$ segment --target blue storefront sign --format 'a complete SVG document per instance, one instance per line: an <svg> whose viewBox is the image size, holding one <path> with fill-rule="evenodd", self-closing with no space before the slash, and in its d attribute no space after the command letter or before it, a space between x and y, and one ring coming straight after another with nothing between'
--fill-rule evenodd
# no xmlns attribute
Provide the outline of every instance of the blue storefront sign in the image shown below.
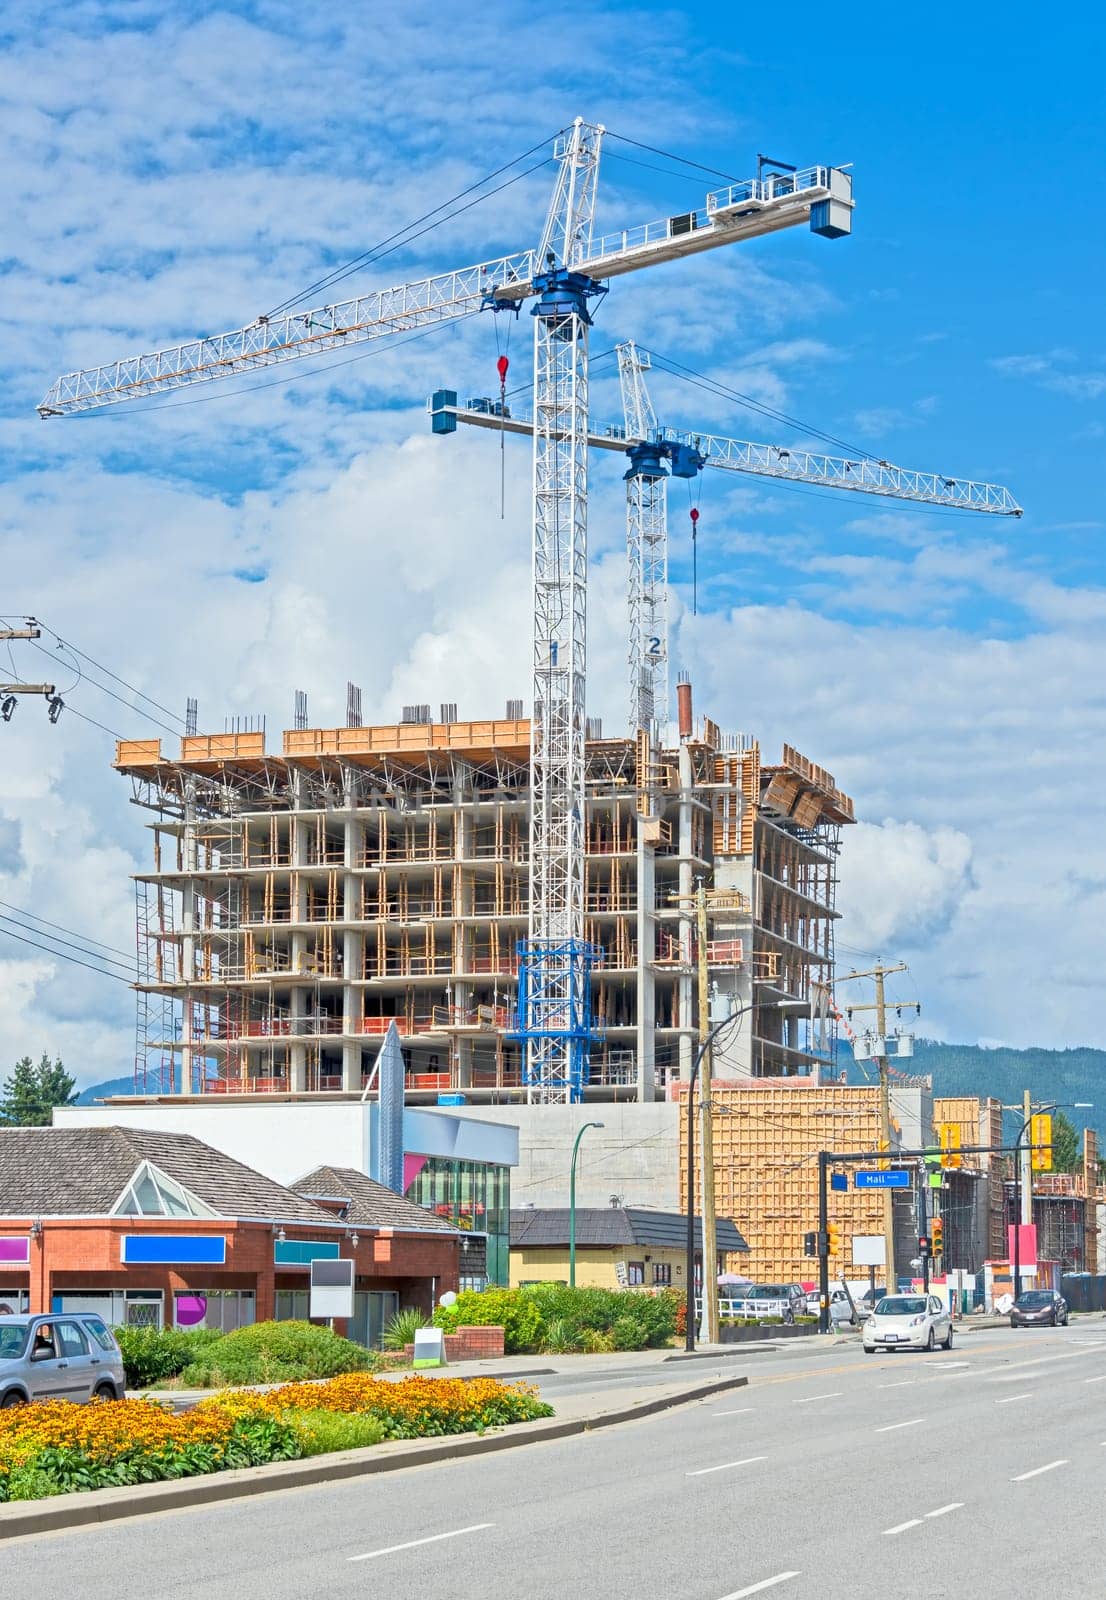
<svg viewBox="0 0 1106 1600"><path fill-rule="evenodd" d="M226 1260L226 1237L217 1235L161 1234L124 1235L121 1242L121 1258L124 1265L224 1265Z"/></svg>

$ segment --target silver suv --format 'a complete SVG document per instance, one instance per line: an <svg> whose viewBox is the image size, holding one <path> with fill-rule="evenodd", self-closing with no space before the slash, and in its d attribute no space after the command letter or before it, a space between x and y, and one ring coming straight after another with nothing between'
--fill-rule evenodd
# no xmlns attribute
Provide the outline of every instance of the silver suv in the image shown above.
<svg viewBox="0 0 1106 1600"><path fill-rule="evenodd" d="M0 1408L36 1401L63 1399L81 1403L96 1399L114 1400L124 1397L125 1377L121 1353L112 1332L97 1315L62 1313L55 1315L0 1315Z"/></svg>

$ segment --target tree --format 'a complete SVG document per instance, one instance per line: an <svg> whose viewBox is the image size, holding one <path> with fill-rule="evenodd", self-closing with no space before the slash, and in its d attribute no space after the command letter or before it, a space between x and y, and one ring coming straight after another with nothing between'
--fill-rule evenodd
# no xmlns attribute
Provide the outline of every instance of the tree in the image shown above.
<svg viewBox="0 0 1106 1600"><path fill-rule="evenodd" d="M13 1070L0 1091L0 1124L23 1127L46 1126L51 1123L53 1109L58 1106L74 1104L77 1099L75 1080L65 1069L60 1058L51 1059L45 1051L36 1066L28 1055L16 1062Z"/></svg>
<svg viewBox="0 0 1106 1600"><path fill-rule="evenodd" d="M1057 1172L1073 1173L1079 1170L1081 1165L1080 1148L1080 1140L1075 1128L1061 1111L1053 1111L1052 1115L1052 1169Z"/></svg>

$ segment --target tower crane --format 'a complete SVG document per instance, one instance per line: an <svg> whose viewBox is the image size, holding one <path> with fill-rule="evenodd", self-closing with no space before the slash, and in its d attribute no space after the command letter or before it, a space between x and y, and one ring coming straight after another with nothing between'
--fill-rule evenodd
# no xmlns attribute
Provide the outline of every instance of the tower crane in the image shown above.
<svg viewBox="0 0 1106 1600"><path fill-rule="evenodd" d="M711 192L701 208L597 237L593 221L604 127L577 119L553 144L559 172L538 247L310 310L262 316L243 328L62 375L37 407L44 419L72 414L232 376L459 318L482 308L518 313L523 301L534 300L532 573L533 641L529 924L519 969L519 1034L525 1048L524 1081L531 1101L577 1100L582 1096L592 1032L590 990L593 952L583 939L587 455L589 438L588 347L591 308L607 291L607 282L624 274L807 223L820 237L839 238L851 232L852 173L826 164L774 173L760 163L758 176Z"/></svg>
<svg viewBox="0 0 1106 1600"><path fill-rule="evenodd" d="M1006 488L994 484L901 468L881 459L837 457L803 450L658 426L644 376L651 366L650 355L631 340L616 345L624 418L623 425L593 426L588 436L589 447L626 454L630 463L625 475L628 601L629 732L633 738L641 728L657 733L669 715L668 561L667 486L670 477L693 479L705 467L984 514L1021 517L1022 508ZM454 432L459 423L527 435L533 432L532 418L492 398L477 398L459 406L455 391L439 390L427 401L434 433Z"/></svg>

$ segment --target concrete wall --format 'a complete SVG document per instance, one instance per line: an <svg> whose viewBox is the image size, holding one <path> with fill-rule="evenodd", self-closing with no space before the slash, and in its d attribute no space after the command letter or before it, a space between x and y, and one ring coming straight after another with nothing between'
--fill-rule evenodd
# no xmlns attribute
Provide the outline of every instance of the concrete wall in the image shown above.
<svg viewBox="0 0 1106 1600"><path fill-rule="evenodd" d="M519 1162L511 1177L512 1206L532 1205L539 1207L567 1207L572 1145L580 1126L589 1121L603 1122L603 1129L589 1128L582 1138L577 1164L577 1205L605 1208L617 1193L621 1204L678 1212L678 1151L679 1109L674 1102L639 1104L465 1106L466 1118L516 1125L519 1131Z"/></svg>

